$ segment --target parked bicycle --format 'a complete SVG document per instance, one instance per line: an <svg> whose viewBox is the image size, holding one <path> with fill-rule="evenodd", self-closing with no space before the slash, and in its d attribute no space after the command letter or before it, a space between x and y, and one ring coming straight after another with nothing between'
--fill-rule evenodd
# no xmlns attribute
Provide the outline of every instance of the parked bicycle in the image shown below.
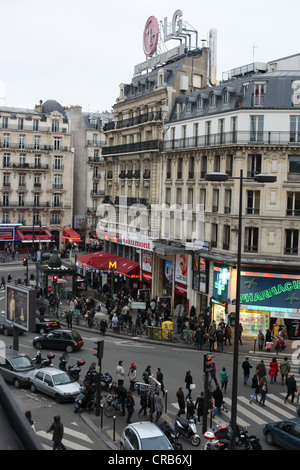
<svg viewBox="0 0 300 470"><path fill-rule="evenodd" d="M110 418L114 416L121 415L122 411L122 408L118 398L113 398L115 397L108 396L103 406L104 406L104 413L106 417Z"/></svg>

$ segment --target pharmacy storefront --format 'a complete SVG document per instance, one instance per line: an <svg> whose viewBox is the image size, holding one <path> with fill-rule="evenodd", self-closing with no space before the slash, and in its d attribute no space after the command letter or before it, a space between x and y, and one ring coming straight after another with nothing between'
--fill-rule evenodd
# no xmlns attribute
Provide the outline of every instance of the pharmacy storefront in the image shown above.
<svg viewBox="0 0 300 470"><path fill-rule="evenodd" d="M269 272L241 271L241 278L240 313L240 321L243 327L243 334L246 336L257 336L260 329L265 334L267 328L273 329L275 327L286 326L288 336L291 340L297 337L300 330L300 275Z"/></svg>

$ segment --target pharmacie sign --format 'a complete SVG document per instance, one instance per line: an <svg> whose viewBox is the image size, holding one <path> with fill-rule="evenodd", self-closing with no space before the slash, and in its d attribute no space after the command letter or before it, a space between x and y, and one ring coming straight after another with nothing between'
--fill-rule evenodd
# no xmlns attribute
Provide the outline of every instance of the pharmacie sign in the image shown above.
<svg viewBox="0 0 300 470"><path fill-rule="evenodd" d="M257 307L263 307L269 310L278 310L282 309L291 311L296 311L300 309L300 275L288 275L269 273L245 272L241 272L241 286L240 303L244 305L249 305Z"/></svg>

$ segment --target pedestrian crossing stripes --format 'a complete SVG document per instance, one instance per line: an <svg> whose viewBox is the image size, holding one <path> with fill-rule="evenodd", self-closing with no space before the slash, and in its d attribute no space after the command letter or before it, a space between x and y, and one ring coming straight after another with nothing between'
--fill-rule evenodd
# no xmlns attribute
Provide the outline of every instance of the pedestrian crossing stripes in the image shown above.
<svg viewBox="0 0 300 470"><path fill-rule="evenodd" d="M62 441L66 448L72 450L93 450L93 442L87 435L73 429L64 426L64 437ZM44 430L40 430L35 433L41 438L42 447L43 445L44 450L52 450L53 446L52 436L53 438L52 432L48 433L47 434ZM66 437L71 436L72 441Z"/></svg>

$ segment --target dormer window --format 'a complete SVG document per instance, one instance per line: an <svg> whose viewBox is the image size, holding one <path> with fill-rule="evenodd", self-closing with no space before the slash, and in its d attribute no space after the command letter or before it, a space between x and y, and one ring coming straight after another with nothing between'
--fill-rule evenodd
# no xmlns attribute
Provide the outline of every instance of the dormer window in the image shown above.
<svg viewBox="0 0 300 470"><path fill-rule="evenodd" d="M226 90L224 94L224 103L228 103L229 101L229 92Z"/></svg>
<svg viewBox="0 0 300 470"><path fill-rule="evenodd" d="M211 97L210 102L211 106L215 106L216 102L216 98L214 94L212 94Z"/></svg>
<svg viewBox="0 0 300 470"><path fill-rule="evenodd" d="M266 83L255 83L254 86L254 106L264 106L265 104Z"/></svg>
<svg viewBox="0 0 300 470"><path fill-rule="evenodd" d="M198 109L202 109L203 105L203 101L201 96L200 95L197 102L198 108Z"/></svg>

